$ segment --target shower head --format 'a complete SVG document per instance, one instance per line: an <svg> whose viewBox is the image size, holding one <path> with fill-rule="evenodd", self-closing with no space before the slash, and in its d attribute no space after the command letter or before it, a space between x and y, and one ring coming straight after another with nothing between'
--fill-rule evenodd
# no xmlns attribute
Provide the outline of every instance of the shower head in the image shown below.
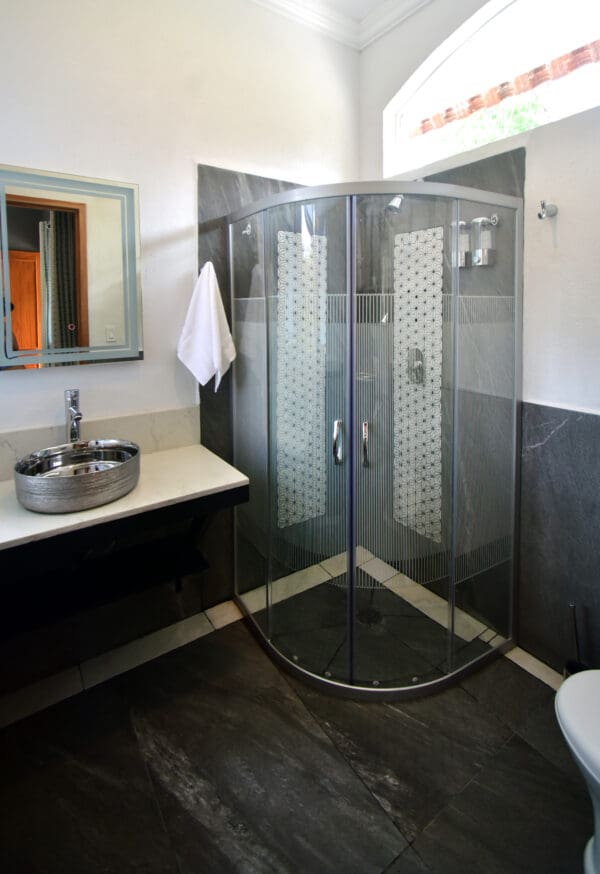
<svg viewBox="0 0 600 874"><path fill-rule="evenodd" d="M402 206L403 200L404 199L403 195L395 195L390 201L387 205L387 209L398 211L400 211Z"/></svg>

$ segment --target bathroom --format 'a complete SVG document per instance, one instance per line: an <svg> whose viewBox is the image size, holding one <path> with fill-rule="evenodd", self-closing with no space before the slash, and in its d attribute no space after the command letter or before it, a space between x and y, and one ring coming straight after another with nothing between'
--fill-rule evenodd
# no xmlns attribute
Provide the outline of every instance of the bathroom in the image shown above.
<svg viewBox="0 0 600 874"><path fill-rule="evenodd" d="M202 442L217 452L227 411L227 394L204 387L199 415L197 383L174 355L193 285L212 243L197 228L241 207L235 196L242 175L311 186L383 178L381 114L387 103L429 54L485 4L479 0L398 2L402 15L360 48L277 12L286 4L228 0L215 4L177 0L164 8L137 0L124 4L58 2L48 5L32 1L4 4L2 65L5 71L1 164L139 184L144 359L136 361L3 372L0 399L0 458L6 468L16 446L30 452L50 429L63 428L63 390L79 387L85 436L93 424L138 441L144 453ZM600 664L596 545L598 386L596 213L600 184L594 153L600 115L595 108L502 144L430 170L427 176L510 152L502 164L508 175L513 161L524 180L524 301L519 602L519 646L556 673L576 654L569 602L577 603L581 659L595 668ZM353 766L385 808L388 803L402 836L396 843L382 825L384 851L355 870L392 870L455 870L427 861L425 828L442 810L476 772L459 734L459 697L482 734L474 757L487 755L516 735L519 755L506 768L540 756L541 734L552 737L557 759L547 781L568 773L573 812L543 789L547 809L572 825L573 858L579 858L591 827L589 803L551 726L542 724L537 708L549 707L550 689L510 662L510 689L503 659L469 680L469 690L448 690L446 719L416 700L398 708L334 701L272 679L259 651L244 641L245 665L235 666L235 643L216 644L219 633L240 637L239 623L201 639L205 687L224 664L243 682L255 675L258 698L272 685L306 728L328 721L350 745L350 722L362 738ZM71 833L65 826L76 795L64 793L65 810L46 827L41 807L32 813L40 844L20 869L15 848L28 844L27 785L35 755L46 757L43 798L60 770L40 735L60 729L75 746L89 733L91 750L107 753L102 739L123 735L125 752L136 740L156 767L162 750L142 705L132 723L126 720L127 696L120 685L95 686L96 718L77 710L87 693L55 707L7 728L3 761L28 761L21 780L16 763L2 800L16 812L5 824L12 834L5 870L100 870L99 860L75 855L94 829L94 817L116 826L117 817L106 817L101 790ZM203 544L209 568L198 583L185 584L177 602L167 587L129 596L94 612L88 605L84 630L107 648L124 643L113 626L139 637L230 601L233 591L230 514L224 511L212 520ZM43 676L68 668L67 620L60 633L36 632L3 653L4 693L40 679L31 666L41 662ZM201 857L188 834L173 827L169 840L180 845L179 870L310 870L254 847L254 862L219 851ZM350 831L331 809L318 828L307 813L304 824L277 815L277 780L287 780L286 773L265 767L265 786L256 787L256 804L274 831L269 845L314 826L322 837ZM203 735L216 760L244 772L243 722L223 703L232 758L227 764L216 733ZM104 851L105 870L128 870L142 833L141 813L137 827ZM520 870L518 860L497 867L474 833L468 842L472 870ZM163 811L182 802L165 775L153 776ZM391 784L407 780L412 773L412 816L403 813ZM224 203L210 193L208 167L230 175L231 195L220 185ZM436 755L427 745L430 766L410 725L429 724ZM184 777L195 756L204 756L200 745L172 761L172 772ZM226 841L225 813L216 796L206 796L214 807L215 835ZM351 870L347 855L322 859L320 870ZM263 754L268 762L278 735L265 719ZM504 713L483 717L472 702L492 703L502 699ZM559 206L556 220L536 218L542 198ZM148 787L139 789L147 827L153 821ZM399 762L389 733L396 730L408 739ZM378 740L394 765L377 771ZM180 693L192 681L180 659ZM157 711L161 696L159 678L149 699ZM152 870L172 870L158 851ZM517 823L510 823L505 836L522 835ZM495 178L475 187L498 191ZM356 785L352 802L358 810L362 789ZM106 805L114 802L114 789L105 786ZM526 728L517 710L530 707ZM319 746L333 745L321 728ZM144 704L143 675L135 692ZM131 810L125 799L119 816L126 818ZM131 781L147 779L133 767ZM549 870L533 862L522 870ZM299 809L306 801L290 789ZM50 839L64 827L63 842ZM182 722L200 718L192 709ZM219 695L205 696L216 709ZM381 815L368 805L362 815ZM207 827L196 809L200 831Z"/></svg>

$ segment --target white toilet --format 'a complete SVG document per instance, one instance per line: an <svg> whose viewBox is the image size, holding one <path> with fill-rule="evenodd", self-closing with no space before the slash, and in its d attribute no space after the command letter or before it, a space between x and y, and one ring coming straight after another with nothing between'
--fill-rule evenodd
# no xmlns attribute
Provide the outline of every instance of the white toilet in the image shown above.
<svg viewBox="0 0 600 874"><path fill-rule="evenodd" d="M574 674L566 679L559 688L555 698L555 707L558 722L572 754L585 779L592 800L594 817L594 835L587 843L584 854L584 874L600 874L600 670L586 670Z"/></svg>

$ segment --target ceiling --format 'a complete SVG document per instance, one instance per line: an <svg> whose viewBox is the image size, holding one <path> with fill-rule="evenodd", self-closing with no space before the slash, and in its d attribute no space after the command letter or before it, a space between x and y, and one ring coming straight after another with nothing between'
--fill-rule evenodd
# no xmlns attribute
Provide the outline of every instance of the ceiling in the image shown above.
<svg viewBox="0 0 600 874"><path fill-rule="evenodd" d="M323 33L344 44L359 50L363 49L375 40L433 0L251 0L256 3L288 18Z"/></svg>

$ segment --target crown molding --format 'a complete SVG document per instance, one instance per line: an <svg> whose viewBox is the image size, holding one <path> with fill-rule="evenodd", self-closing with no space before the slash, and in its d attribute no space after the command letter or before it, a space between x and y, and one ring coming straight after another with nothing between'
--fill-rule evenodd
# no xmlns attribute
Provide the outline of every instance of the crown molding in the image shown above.
<svg viewBox="0 0 600 874"><path fill-rule="evenodd" d="M430 4L434 0L388 0L377 7L360 22L359 28L360 42L359 49L362 50L401 23L415 14L422 8Z"/></svg>
<svg viewBox="0 0 600 874"><path fill-rule="evenodd" d="M433 1L431 0L386 0L359 22L350 16L325 8L326 3L309 0L251 0L256 4L268 9L289 19L318 31L341 43L359 51L363 49Z"/></svg>
<svg viewBox="0 0 600 874"><path fill-rule="evenodd" d="M339 42L358 50L360 49L360 32L359 23L349 16L337 13L332 10L323 10L322 5L318 8L310 3L296 0L251 0L256 4L266 8L291 20L309 27L322 33Z"/></svg>

